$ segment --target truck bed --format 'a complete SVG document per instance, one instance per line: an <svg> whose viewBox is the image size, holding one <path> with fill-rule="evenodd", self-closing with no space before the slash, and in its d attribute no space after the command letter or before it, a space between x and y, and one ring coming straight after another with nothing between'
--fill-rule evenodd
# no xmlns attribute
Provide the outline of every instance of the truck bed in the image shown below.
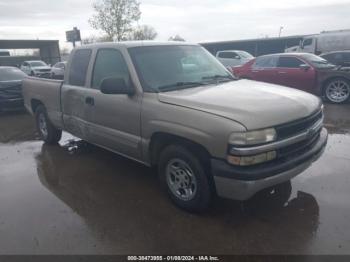
<svg viewBox="0 0 350 262"><path fill-rule="evenodd" d="M35 114L35 109L39 104L43 104L47 110L50 119L55 126L61 129L63 125L62 121L61 98L61 89L63 81L58 80L44 79L32 77L28 77L23 80L22 90L24 99L24 104L26 108L31 114Z"/></svg>

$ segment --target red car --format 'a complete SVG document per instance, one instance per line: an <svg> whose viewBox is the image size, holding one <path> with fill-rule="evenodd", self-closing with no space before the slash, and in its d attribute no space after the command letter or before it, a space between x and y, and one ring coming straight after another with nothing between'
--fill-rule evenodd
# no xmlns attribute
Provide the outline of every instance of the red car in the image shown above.
<svg viewBox="0 0 350 262"><path fill-rule="evenodd" d="M236 67L232 68L234 75L239 78L249 79L282 85L299 89L324 97L329 101L335 103L343 103L349 100L350 94L350 73L342 70L318 56L312 54L302 53L285 53L283 54L277 54L261 56L251 61L240 67Z"/></svg>

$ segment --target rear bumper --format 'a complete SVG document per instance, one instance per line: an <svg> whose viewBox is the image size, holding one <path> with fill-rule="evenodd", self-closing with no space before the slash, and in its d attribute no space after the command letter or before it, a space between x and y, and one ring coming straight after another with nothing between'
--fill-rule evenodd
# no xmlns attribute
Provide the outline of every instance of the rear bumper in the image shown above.
<svg viewBox="0 0 350 262"><path fill-rule="evenodd" d="M305 153L287 161L263 167L253 167L249 168L235 167L221 160L212 159L211 164L217 193L220 197L238 200L247 200L263 189L288 181L304 171L315 161L319 159L323 153L327 144L328 137L328 133L326 129L323 129L321 133L318 141L310 150Z"/></svg>
<svg viewBox="0 0 350 262"><path fill-rule="evenodd" d="M23 98L5 99L1 99L0 97L0 111L11 111L20 110L24 109L24 103Z"/></svg>

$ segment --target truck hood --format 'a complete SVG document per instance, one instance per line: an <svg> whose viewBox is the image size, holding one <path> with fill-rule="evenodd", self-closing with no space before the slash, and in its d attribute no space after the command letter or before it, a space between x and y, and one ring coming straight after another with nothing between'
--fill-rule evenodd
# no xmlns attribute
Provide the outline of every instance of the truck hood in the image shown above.
<svg viewBox="0 0 350 262"><path fill-rule="evenodd" d="M213 85L163 93L158 94L159 100L164 103L190 108L217 115L240 123L245 126L248 130L254 130L278 125L297 120L308 116L320 110L322 103L320 99L313 95L294 89L276 85L248 80L240 80L217 85Z"/></svg>

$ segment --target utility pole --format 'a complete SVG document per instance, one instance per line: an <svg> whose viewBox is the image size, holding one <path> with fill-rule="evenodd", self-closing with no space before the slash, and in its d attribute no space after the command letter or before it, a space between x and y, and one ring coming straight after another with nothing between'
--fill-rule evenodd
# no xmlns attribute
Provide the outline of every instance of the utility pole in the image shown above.
<svg viewBox="0 0 350 262"><path fill-rule="evenodd" d="M285 27L281 26L279 32L279 37L281 37L282 31L284 28Z"/></svg>

